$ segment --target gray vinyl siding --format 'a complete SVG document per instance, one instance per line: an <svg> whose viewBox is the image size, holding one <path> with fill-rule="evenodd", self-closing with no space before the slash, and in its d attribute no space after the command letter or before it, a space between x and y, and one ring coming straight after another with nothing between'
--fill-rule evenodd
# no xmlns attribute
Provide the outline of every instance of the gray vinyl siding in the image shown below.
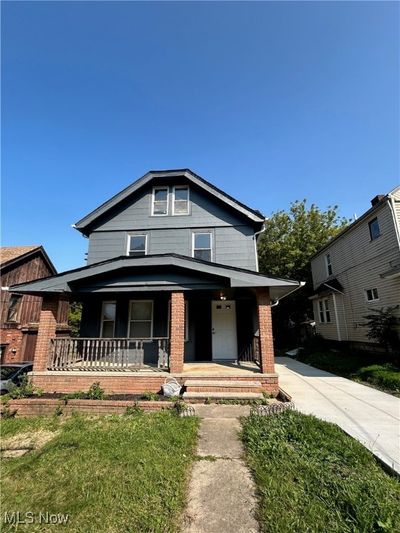
<svg viewBox="0 0 400 533"><path fill-rule="evenodd" d="M147 254L156 254L175 253L192 257L192 233L202 231L212 233L212 256L214 262L252 270L257 269L254 241L254 228L241 217L206 197L204 193L190 189L190 214L181 216L151 216L151 197L152 187L146 193L142 193L139 197L95 229L89 236L89 241L87 265L110 259L127 254L128 234L147 234Z"/></svg>
<svg viewBox="0 0 400 533"><path fill-rule="evenodd" d="M339 317L343 341L347 335L348 340L363 342L370 341L367 336L367 329L362 325L365 321L364 317L372 309L398 305L400 301L400 277L390 279L382 277L385 272L389 271L392 265L400 262L400 254L399 245L392 213L388 201L374 211L371 215L335 241L319 255L311 261L314 289L324 282L328 283L331 277L336 277L343 287L343 309ZM374 217L378 218L381 236L371 241L368 224ZM366 289L378 288L379 301L369 303L366 298ZM318 315L314 315L317 320L317 331L326 338L335 338L332 331L325 333L326 328L320 326L318 322ZM326 253L330 254L333 273L329 278L326 271L325 258Z"/></svg>

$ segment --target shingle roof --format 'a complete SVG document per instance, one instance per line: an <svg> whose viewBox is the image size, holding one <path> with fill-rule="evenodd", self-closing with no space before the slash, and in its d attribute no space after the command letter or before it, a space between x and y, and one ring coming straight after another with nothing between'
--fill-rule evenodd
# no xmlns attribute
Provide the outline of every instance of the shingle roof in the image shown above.
<svg viewBox="0 0 400 533"><path fill-rule="evenodd" d="M29 246L22 246L0 247L0 265L2 265L18 258L34 250L41 248L41 245L33 245Z"/></svg>

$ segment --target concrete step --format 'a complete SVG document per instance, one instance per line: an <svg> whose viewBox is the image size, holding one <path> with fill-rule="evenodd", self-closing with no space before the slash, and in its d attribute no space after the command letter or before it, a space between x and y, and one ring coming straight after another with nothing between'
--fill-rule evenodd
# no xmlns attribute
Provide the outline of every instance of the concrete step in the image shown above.
<svg viewBox="0 0 400 533"><path fill-rule="evenodd" d="M197 380L191 379L185 381L186 392L190 392L209 393L213 392L217 393L251 393L262 392L263 390L261 382L256 381L234 380Z"/></svg>
<svg viewBox="0 0 400 533"><path fill-rule="evenodd" d="M259 392L186 392L182 395L184 400L204 400L208 399L223 400L223 399L230 400L252 400L263 399L263 394Z"/></svg>

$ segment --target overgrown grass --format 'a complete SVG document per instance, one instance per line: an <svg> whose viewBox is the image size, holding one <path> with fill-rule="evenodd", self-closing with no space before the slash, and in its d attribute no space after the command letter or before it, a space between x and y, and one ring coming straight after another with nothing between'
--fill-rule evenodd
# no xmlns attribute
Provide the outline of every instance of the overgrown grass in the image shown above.
<svg viewBox="0 0 400 533"><path fill-rule="evenodd" d="M319 351L314 353L302 354L299 358L300 361L315 367L353 380L366 382L374 387L394 395L400 396L400 369L395 367L392 363L381 362L381 357L371 354L352 353L350 352Z"/></svg>
<svg viewBox="0 0 400 533"><path fill-rule="evenodd" d="M189 467L193 459L198 423L197 418L180 418L172 413L161 413L91 418L75 416L64 421L57 418L7 419L2 422L2 433L4 437L41 428L59 430L58 435L41 449L16 459L2 460L2 487L1 494L2 522L6 511L32 512L36 515L41 512L69 514L69 521L65 529L72 533L131 532L170 532L179 530L180 515L185 503L186 480ZM19 527L17 531L52 531L57 527L37 523ZM15 526L2 524L2 532L15 531Z"/></svg>
<svg viewBox="0 0 400 533"><path fill-rule="evenodd" d="M294 532L298 533L309 532L339 533L356 532L388 532L395 533L400 531L400 482L388 474L378 465L370 452L335 425L300 413L288 412L268 417L252 416L245 420L242 434L249 465L253 471L259 494L259 505L258 516L262 531L270 533Z"/></svg>

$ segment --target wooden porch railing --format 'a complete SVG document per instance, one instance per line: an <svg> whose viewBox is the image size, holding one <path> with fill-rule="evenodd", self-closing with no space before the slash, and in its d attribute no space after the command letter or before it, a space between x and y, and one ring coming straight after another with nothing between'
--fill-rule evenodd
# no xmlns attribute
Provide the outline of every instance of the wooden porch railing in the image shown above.
<svg viewBox="0 0 400 533"><path fill-rule="evenodd" d="M169 369L169 339L164 337L145 339L115 338L80 338L58 337L51 340L48 364L48 370L88 370L105 371L138 370L152 365L146 365L144 361L145 349L157 349L157 367L161 369Z"/></svg>
<svg viewBox="0 0 400 533"><path fill-rule="evenodd" d="M249 344L243 349L239 355L238 359L238 363L245 362L254 362L259 366L261 365L260 348L260 341L259 336L254 336Z"/></svg>

